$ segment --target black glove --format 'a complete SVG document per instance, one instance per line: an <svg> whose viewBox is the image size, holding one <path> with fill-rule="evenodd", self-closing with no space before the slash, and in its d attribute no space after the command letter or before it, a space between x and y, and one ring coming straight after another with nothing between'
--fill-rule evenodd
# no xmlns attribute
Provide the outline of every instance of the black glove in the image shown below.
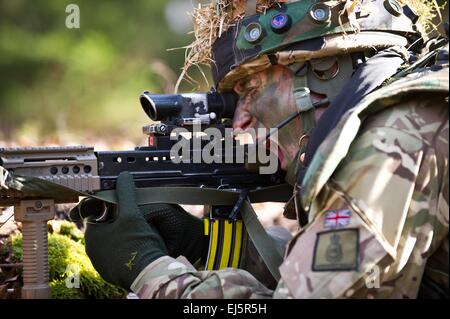
<svg viewBox="0 0 450 319"><path fill-rule="evenodd" d="M118 200L118 205L113 212L114 218L105 223L88 223L85 231L86 251L95 268L105 280L129 290L134 280L145 267L160 257L167 255L167 250L162 238L153 225L148 224L140 212L136 201L135 186L131 175L126 172L119 175L117 182L116 192ZM77 206L81 216L87 216L92 211L97 212L99 206L104 204L94 199L88 199Z"/></svg>
<svg viewBox="0 0 450 319"><path fill-rule="evenodd" d="M209 241L208 237L203 235L203 224L202 220L190 214L178 205L166 204L153 204L139 207L141 212L148 223L153 225L157 228L164 240L170 256L175 257L183 255L193 264L206 255Z"/></svg>

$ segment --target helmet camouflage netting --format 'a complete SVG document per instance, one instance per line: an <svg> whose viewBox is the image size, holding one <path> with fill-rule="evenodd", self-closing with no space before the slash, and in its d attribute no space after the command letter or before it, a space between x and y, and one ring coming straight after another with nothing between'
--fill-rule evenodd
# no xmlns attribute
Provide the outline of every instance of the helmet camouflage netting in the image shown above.
<svg viewBox="0 0 450 319"><path fill-rule="evenodd" d="M193 65L210 64L216 88L223 91L232 89L234 83L250 74L264 70L274 64L287 65L296 62L368 49L381 49L397 45L404 46L411 44L433 27L431 20L440 13L435 0L288 0L216 0L206 5L199 5L193 12L195 42L187 47L186 60L180 80L184 77L189 78L187 71Z"/></svg>

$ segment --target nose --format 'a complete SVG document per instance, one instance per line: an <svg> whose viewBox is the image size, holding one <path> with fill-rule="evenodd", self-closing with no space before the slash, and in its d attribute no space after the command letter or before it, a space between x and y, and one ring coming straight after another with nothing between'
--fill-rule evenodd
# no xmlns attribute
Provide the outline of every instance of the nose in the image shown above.
<svg viewBox="0 0 450 319"><path fill-rule="evenodd" d="M242 99L238 101L237 107L234 115L233 122L233 129L237 131L245 131L250 128L256 127L257 119L251 114L249 109L250 105L243 100Z"/></svg>

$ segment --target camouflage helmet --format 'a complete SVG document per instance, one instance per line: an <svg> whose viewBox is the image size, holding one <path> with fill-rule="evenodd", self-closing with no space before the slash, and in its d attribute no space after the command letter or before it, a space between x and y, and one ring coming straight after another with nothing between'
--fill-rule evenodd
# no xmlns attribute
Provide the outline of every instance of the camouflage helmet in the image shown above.
<svg viewBox="0 0 450 319"><path fill-rule="evenodd" d="M202 42L197 49L190 52L192 61L201 60L200 56L205 54L205 49L210 49L210 63L216 88L221 91L231 90L235 82L246 76L263 70L275 64L287 65L313 59L371 49L382 49L393 46L406 46L415 42L422 37L416 25L420 16L403 0L246 0L216 0L207 8L199 8L194 13L194 22L197 21L197 30L196 35L198 42ZM202 33L202 23L204 28L215 29L214 32L205 33L202 40L198 35Z"/></svg>

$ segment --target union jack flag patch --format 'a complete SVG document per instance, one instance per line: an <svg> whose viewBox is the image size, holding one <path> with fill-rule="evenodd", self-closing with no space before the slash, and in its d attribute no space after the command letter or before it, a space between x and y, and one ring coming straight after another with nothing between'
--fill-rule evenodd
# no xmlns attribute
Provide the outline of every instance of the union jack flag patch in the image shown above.
<svg viewBox="0 0 450 319"><path fill-rule="evenodd" d="M332 229L337 228L345 227L349 225L350 223L351 217L351 213L349 209L340 209L338 210L332 210L325 213L324 226L326 228Z"/></svg>

